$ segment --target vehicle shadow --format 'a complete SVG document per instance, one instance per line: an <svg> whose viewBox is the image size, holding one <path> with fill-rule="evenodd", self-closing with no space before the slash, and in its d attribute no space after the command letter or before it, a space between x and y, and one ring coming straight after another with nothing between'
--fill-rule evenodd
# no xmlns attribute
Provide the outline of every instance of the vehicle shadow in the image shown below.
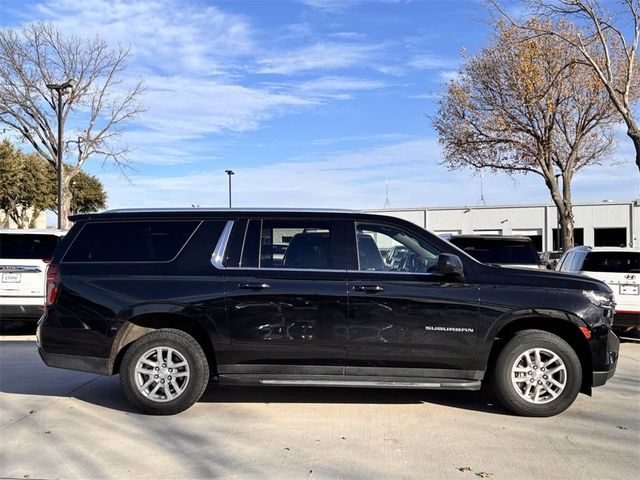
<svg viewBox="0 0 640 480"><path fill-rule="evenodd" d="M240 404L244 403L281 404L427 404L436 404L453 408L503 415L510 413L493 400L489 392L481 391L448 391L403 389L316 387L245 386L223 385L212 382L200 400L199 404ZM132 413L137 413L127 402L120 388L118 376L107 377L90 374L46 367L38 356L34 342L3 339L0 350L0 392L15 394L43 396L63 396L76 398L82 401L102 407Z"/></svg>
<svg viewBox="0 0 640 480"><path fill-rule="evenodd" d="M502 415L511 415L507 410L497 403L489 392L481 391L452 391L405 389L360 388L320 387L273 387L222 385L211 384L200 399L200 403L280 403L303 404L307 403L330 404L435 404L449 407Z"/></svg>
<svg viewBox="0 0 640 480"><path fill-rule="evenodd" d="M344 405L348 404L379 405L435 404L451 408L501 415L513 415L484 392L468 391L437 391L398 389L319 387L273 387L221 385L211 383L197 404L211 405L236 404L327 404ZM140 413L129 405L120 389L118 377L99 377L96 382L92 382L68 395L79 400L105 408L132 413Z"/></svg>

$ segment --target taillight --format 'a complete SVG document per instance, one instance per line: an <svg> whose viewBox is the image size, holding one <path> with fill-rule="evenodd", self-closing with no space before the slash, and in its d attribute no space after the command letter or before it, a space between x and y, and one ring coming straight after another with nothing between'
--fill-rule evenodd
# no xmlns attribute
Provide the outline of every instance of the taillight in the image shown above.
<svg viewBox="0 0 640 480"><path fill-rule="evenodd" d="M47 270L46 291L46 302L47 306L52 305L55 301L59 291L60 285L60 277L57 268L50 265Z"/></svg>

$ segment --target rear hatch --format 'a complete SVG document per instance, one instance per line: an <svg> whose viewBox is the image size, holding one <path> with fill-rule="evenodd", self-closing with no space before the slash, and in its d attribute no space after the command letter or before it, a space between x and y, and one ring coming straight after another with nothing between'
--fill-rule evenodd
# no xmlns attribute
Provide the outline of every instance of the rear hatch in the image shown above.
<svg viewBox="0 0 640 480"><path fill-rule="evenodd" d="M600 280L608 284L614 293L616 304L616 311L628 313L640 312L640 252L636 251L590 251L584 261L581 273Z"/></svg>
<svg viewBox="0 0 640 480"><path fill-rule="evenodd" d="M47 262L51 259L53 252L59 241L59 236L50 234L16 233L0 233L0 303L5 304L24 304L44 303L44 293Z"/></svg>

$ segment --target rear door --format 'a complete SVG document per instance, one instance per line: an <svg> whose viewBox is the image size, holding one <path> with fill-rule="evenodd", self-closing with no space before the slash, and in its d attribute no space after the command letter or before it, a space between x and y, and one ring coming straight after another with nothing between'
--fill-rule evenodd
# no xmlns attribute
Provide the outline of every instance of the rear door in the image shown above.
<svg viewBox="0 0 640 480"><path fill-rule="evenodd" d="M343 374L347 348L347 316L346 273L344 246L344 221L339 219L290 218L253 218L236 224L229 249L231 256L239 255L237 259L229 258L225 268L225 287L229 328L232 345L234 365L218 365L220 373L281 374Z"/></svg>
<svg viewBox="0 0 640 480"><path fill-rule="evenodd" d="M45 274L47 263L52 257L53 251L58 244L59 236L48 234L11 233L0 233L0 303L6 305L44 305Z"/></svg>

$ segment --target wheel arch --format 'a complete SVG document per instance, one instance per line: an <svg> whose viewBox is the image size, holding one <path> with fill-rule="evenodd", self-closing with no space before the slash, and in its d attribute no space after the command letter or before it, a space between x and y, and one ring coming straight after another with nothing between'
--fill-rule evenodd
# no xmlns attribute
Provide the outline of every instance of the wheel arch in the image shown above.
<svg viewBox="0 0 640 480"><path fill-rule="evenodd" d="M170 328L182 331L192 336L202 348L207 358L211 375L217 374L217 364L212 340L207 328L200 322L189 316L177 313L157 312L150 312L137 315L125 321L120 327L112 345L109 368L112 374L119 373L121 363L126 351L132 343L147 333L164 328Z"/></svg>
<svg viewBox="0 0 640 480"><path fill-rule="evenodd" d="M583 373L580 392L591 395L593 366L591 352L587 339L577 324L568 320L542 316L525 316L523 317L515 318L501 326L495 335L493 344L488 357L486 373L494 367L497 357L506 344L520 331L533 329L545 331L557 335L568 343L578 355Z"/></svg>

